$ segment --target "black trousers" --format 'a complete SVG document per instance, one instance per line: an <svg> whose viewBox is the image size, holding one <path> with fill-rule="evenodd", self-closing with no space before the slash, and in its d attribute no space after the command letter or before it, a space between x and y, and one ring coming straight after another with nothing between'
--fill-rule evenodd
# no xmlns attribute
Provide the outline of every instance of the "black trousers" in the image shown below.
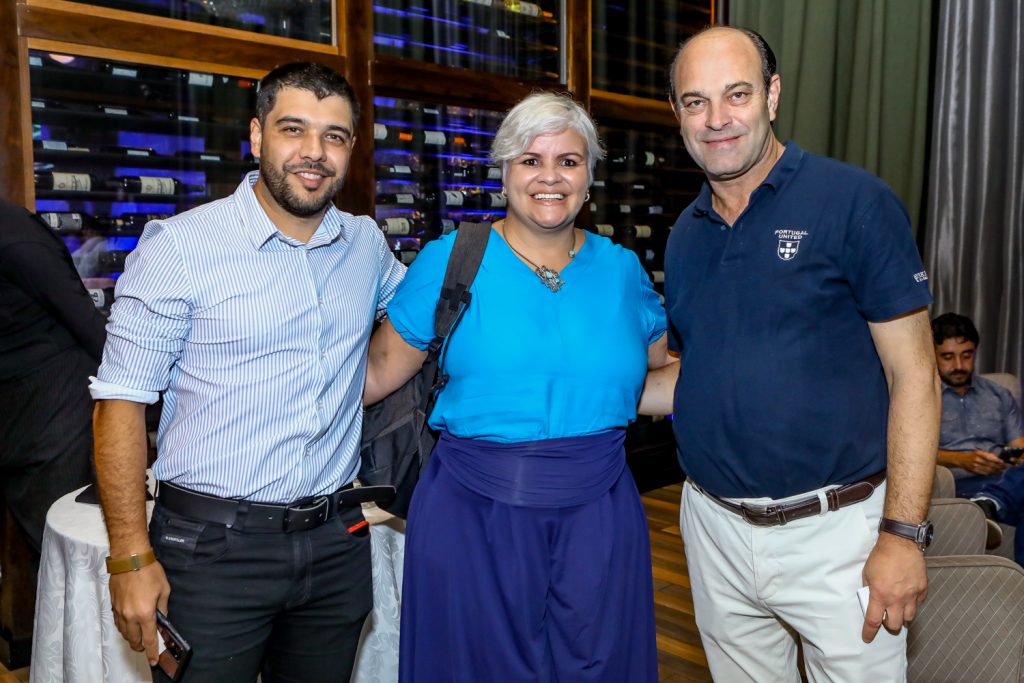
<svg viewBox="0 0 1024 683"><path fill-rule="evenodd" d="M23 378L0 385L0 494L38 553L40 549L48 508L63 495L92 481L92 400L88 391L89 375L96 373L97 365L82 349L72 349L54 358L53 362Z"/></svg>
<svg viewBox="0 0 1024 683"><path fill-rule="evenodd" d="M335 683L349 680L363 624L372 606L370 537L354 538L345 529L363 518L359 507L345 510L314 530L289 532L246 529L244 515L230 528L170 513L157 500L149 530L150 540L172 586L167 617L194 650L184 682L252 683L260 673L263 683ZM154 681L169 681L158 669L154 671Z"/></svg>

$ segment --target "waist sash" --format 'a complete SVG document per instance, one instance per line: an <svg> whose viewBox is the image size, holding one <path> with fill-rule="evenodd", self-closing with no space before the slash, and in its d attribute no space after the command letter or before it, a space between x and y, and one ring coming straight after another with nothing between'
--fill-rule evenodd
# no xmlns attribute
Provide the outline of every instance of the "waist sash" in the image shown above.
<svg viewBox="0 0 1024 683"><path fill-rule="evenodd" d="M570 507L590 502L607 492L618 479L626 464L624 448L625 430L618 429L593 435L508 443L454 437L446 432L442 433L433 453L455 480L475 493L511 505L533 507Z"/></svg>

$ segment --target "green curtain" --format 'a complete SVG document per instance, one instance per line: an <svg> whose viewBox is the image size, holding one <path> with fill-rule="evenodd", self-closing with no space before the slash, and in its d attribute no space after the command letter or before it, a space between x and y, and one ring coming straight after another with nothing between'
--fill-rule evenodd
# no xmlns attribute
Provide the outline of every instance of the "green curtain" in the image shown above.
<svg viewBox="0 0 1024 683"><path fill-rule="evenodd" d="M932 1L928 0L728 0L728 24L754 29L763 35L777 55L782 84L780 109L775 128L781 140L793 139L805 149L854 164L876 174L890 185L906 206L916 235L922 199L927 128Z"/></svg>

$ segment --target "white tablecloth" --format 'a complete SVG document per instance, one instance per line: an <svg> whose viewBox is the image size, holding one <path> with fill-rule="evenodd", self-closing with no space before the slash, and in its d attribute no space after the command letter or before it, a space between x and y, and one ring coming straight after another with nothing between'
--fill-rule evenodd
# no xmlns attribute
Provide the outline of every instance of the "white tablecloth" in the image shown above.
<svg viewBox="0 0 1024 683"><path fill-rule="evenodd" d="M151 681L150 669L144 654L133 652L115 628L111 610L105 559L109 552L109 543L99 506L75 502L80 489L61 497L49 510L43 539L36 606L30 674L30 683L131 683ZM153 502L147 503L147 513L151 513Z"/></svg>
<svg viewBox="0 0 1024 683"><path fill-rule="evenodd" d="M49 510L43 542L35 616L30 681L34 683L134 683L151 681L150 670L144 654L133 652L117 631L113 623L105 564L109 543L99 506L74 502L79 490L60 498ZM375 510L366 512L373 526L371 531L374 607L366 623L352 679L352 683L393 683L397 682L400 593L404 555L404 522L385 516ZM153 512L151 501L147 506L147 513Z"/></svg>

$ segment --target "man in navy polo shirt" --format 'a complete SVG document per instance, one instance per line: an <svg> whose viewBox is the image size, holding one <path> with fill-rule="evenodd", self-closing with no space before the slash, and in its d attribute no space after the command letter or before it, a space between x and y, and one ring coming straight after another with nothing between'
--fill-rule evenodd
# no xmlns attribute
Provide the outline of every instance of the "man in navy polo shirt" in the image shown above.
<svg viewBox="0 0 1024 683"><path fill-rule="evenodd" d="M860 170L779 142L772 129L781 88L770 47L754 32L716 26L682 45L672 66L670 101L688 152L708 177L704 189L676 222L666 252L666 305L670 320L670 343L682 356L674 400L675 430L681 462L690 479L683 492L681 519L697 619L713 677L726 682L797 679L795 633L802 639L808 672L814 678L848 682L905 680L905 623L913 619L927 587L923 550L931 533L925 521L938 441L939 390L926 307L930 302L927 281L902 204L881 181ZM871 587L865 612L857 600L862 584Z"/></svg>

